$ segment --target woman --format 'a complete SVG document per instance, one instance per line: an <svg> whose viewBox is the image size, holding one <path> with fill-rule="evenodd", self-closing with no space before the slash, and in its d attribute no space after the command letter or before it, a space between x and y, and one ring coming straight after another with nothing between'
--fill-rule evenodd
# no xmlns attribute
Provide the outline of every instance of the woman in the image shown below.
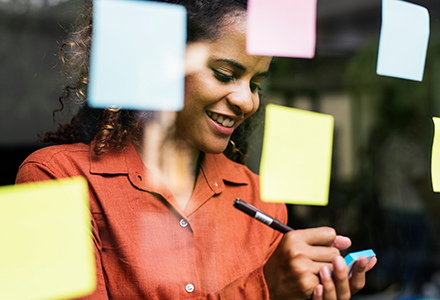
<svg viewBox="0 0 440 300"><path fill-rule="evenodd" d="M259 199L259 178L242 164L246 153L243 127L259 108L259 86L267 75L271 57L249 56L245 50L246 0L214 0L183 1L168 1L186 6L188 13L188 45L198 45L207 50L207 60L201 69L186 76L184 109L175 115L146 113L118 110L90 110L83 108L70 124L61 126L57 133L47 133L44 140L61 144L42 149L31 155L22 165L17 176L17 183L81 175L89 181L91 219L97 271L98 287L88 299L179 299L183 298L224 299L346 299L364 285L366 271L373 267L375 260L367 264L365 257L355 265L353 276L349 280L343 259L338 252L350 245L349 238L338 236L332 228L321 228L293 231L284 236L234 209L232 204L238 196L286 223L287 215L285 205L264 203ZM81 83L87 83L88 69L88 53L91 35L91 4L85 7L85 23L73 36L71 63L80 67L76 94L82 95ZM99 121L95 128L93 120Z"/></svg>

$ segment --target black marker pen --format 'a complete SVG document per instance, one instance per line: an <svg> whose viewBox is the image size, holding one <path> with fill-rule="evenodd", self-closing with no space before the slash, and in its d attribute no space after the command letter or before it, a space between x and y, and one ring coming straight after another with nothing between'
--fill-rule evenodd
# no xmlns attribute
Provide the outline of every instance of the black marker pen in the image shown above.
<svg viewBox="0 0 440 300"><path fill-rule="evenodd" d="M254 218L274 229L284 234L290 231L295 230L290 227L284 224L278 220L269 216L253 206L247 203L239 198L237 198L234 203L234 207Z"/></svg>

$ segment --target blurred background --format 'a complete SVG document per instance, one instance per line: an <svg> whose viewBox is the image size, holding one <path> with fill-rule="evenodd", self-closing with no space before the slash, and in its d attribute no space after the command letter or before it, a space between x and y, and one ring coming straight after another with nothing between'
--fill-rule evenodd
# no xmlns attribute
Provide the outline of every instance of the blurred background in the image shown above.
<svg viewBox="0 0 440 300"><path fill-rule="evenodd" d="M312 59L274 58L269 78L262 88L269 102L334 115L335 129L330 198L328 207L289 205L289 225L296 229L325 225L336 227L339 234L351 236L353 243L351 251L373 248L378 257L378 265L368 274L366 287L354 298L367 299L440 298L440 242L438 238L440 229L440 198L432 190L430 178L430 163L433 129L431 117L440 115L440 2L436 0L407 1L425 6L430 11L431 31L423 83L375 75L381 20L381 0L319 0L318 7L316 58ZM52 119L52 112L61 106L58 102L64 83L58 58L59 48L74 17L78 0L0 0L0 156L1 162L0 185L13 184L18 166L31 152L43 146L38 141L38 134L58 128ZM247 165L258 174L263 132L261 128L252 138L251 154ZM74 108L67 107L63 116L57 115L57 122L66 121Z"/></svg>

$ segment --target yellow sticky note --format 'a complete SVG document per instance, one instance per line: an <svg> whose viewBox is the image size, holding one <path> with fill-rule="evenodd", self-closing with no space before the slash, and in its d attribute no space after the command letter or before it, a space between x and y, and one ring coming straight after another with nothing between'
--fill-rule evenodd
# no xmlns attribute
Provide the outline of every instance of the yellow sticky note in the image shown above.
<svg viewBox="0 0 440 300"><path fill-rule="evenodd" d="M263 148L260 169L260 177L261 197L263 201L313 205L327 205L330 179L334 120L333 116L270 104L267 108Z"/></svg>
<svg viewBox="0 0 440 300"><path fill-rule="evenodd" d="M437 117L433 117L434 127L434 136L432 149L431 170L432 181L433 191L436 192L440 192L440 118Z"/></svg>
<svg viewBox="0 0 440 300"><path fill-rule="evenodd" d="M83 296L92 292L96 286L96 277L90 221L88 206L88 191L86 179L80 177L0 187L0 299L14 300L41 299L66 299Z"/></svg>

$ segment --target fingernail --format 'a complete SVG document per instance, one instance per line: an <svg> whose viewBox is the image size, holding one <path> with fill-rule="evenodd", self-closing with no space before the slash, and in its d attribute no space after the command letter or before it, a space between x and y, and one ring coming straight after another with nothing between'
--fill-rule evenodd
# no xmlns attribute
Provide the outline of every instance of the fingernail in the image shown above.
<svg viewBox="0 0 440 300"><path fill-rule="evenodd" d="M329 279L331 278L331 274L330 269L326 266L324 266L321 270L321 277L323 277L325 279Z"/></svg>
<svg viewBox="0 0 440 300"><path fill-rule="evenodd" d="M342 269L346 268L346 264L344 258L343 260L342 256L338 256L334 259L334 263L335 269L340 270L344 270Z"/></svg>
<svg viewBox="0 0 440 300"><path fill-rule="evenodd" d="M317 285L315 289L315 290L314 294L318 297L321 297L323 294L323 286L321 285Z"/></svg>

